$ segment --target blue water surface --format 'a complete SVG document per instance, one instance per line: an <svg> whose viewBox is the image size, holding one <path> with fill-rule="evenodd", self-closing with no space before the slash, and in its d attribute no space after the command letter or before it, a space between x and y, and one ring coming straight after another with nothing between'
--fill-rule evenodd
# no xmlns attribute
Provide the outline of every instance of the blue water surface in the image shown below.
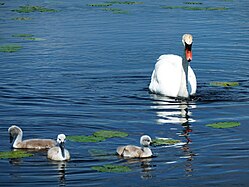
<svg viewBox="0 0 249 187"><path fill-rule="evenodd" d="M88 4L106 3L105 0L38 1L34 0L0 0L0 45L13 44L21 45L22 49L13 53L0 53L0 151L11 151L7 129L14 123L24 130L24 139L33 138L55 138L60 132L69 135L89 135L99 130L117 130L126 132L130 135L125 138L114 138L98 143L78 143L67 141L66 146L71 154L71 160L67 162L52 162L46 159L46 151L35 152L33 157L18 159L0 159L0 186L114 186L168 186L172 187L213 186L247 186L249 181L249 141L248 137L249 103L248 77L249 41L249 5L247 0L223 0L197 1L203 4L186 4L187 1L145 0L140 4L116 4L106 7L89 6ZM189 32L194 36L192 66L197 77L198 87L196 96L187 102L149 94L148 87L156 59L162 54L182 54L181 35ZM132 144L139 145L139 137L144 134L149 134L152 138L161 137L177 139L185 144L174 146L163 146L151 147L155 157L148 159L121 159L115 155L116 148L121 145ZM123 173L103 173L93 170L92 166L100 166L107 164L123 165L131 168L131 172ZM19 13L11 10L27 5L41 6L58 10L57 12ZM215 129L205 126L209 123L232 121L240 122L241 126L228 129ZM161 6L223 7L225 10L187 10L179 8L166 9ZM214 81L238 82L239 86L228 88L209 86ZM16 34L33 34L37 41L12 36ZM91 149L104 151L106 155L91 155ZM127 12L111 12L104 8L118 8ZM28 17L32 20L13 20L17 17Z"/></svg>

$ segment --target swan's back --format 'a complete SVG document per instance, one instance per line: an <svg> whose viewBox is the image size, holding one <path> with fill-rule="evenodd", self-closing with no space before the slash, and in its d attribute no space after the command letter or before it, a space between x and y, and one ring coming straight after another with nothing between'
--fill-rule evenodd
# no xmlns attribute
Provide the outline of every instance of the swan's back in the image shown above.
<svg viewBox="0 0 249 187"><path fill-rule="evenodd" d="M117 151L118 155L122 156L126 158L147 158L152 156L152 153L150 149L148 148L144 148L144 150L140 147L132 145L129 145L125 146L121 146L117 148Z"/></svg>
<svg viewBox="0 0 249 187"><path fill-rule="evenodd" d="M21 142L17 143L16 147L13 148L19 148L36 149L48 149L54 147L56 145L56 141L55 141L51 139L27 139L29 140L25 140Z"/></svg>

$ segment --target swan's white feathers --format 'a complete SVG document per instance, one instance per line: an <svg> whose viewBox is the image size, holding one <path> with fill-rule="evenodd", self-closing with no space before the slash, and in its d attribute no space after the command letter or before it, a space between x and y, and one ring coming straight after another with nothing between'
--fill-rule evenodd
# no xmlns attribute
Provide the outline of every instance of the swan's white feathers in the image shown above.
<svg viewBox="0 0 249 187"><path fill-rule="evenodd" d="M156 63L151 77L151 81L149 86L149 90L153 93L166 96L173 97L182 97L186 98L190 95L195 95L197 87L197 83L195 74L186 58L186 56L181 57L177 55L170 54L168 55L161 55L158 59ZM182 38L182 42L184 46L186 44L191 45L193 41L193 38L191 34L184 34ZM184 52L185 55L187 54Z"/></svg>
<svg viewBox="0 0 249 187"><path fill-rule="evenodd" d="M181 57L176 55L171 54L169 55L161 55L158 59L157 63L155 64L155 68L152 74L151 81L149 88L151 92L158 94L165 95L173 97L177 97L179 90L179 89L181 82L181 77L177 75L181 74L182 59Z"/></svg>

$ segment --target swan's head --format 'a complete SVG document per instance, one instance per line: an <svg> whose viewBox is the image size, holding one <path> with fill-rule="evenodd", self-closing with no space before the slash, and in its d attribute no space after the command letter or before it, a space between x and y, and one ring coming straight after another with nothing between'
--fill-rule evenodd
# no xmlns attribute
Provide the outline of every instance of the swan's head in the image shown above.
<svg viewBox="0 0 249 187"><path fill-rule="evenodd" d="M192 52L191 47L192 49L193 38L191 34L184 34L182 38L182 42L185 48L185 53L186 59L189 63L192 59Z"/></svg>
<svg viewBox="0 0 249 187"><path fill-rule="evenodd" d="M148 147L152 142L151 138L149 138L151 137L147 135L143 135L140 139L140 144L145 147Z"/></svg>
<svg viewBox="0 0 249 187"><path fill-rule="evenodd" d="M22 136L22 132L21 128L15 125L11 125L13 126L9 127L8 132L10 136L10 143L12 143L15 138L16 140L16 138L20 133Z"/></svg>

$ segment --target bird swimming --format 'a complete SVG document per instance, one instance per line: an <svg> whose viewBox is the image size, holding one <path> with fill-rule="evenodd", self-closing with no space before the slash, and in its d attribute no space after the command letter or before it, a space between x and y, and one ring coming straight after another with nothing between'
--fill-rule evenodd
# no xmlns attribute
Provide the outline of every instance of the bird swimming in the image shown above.
<svg viewBox="0 0 249 187"><path fill-rule="evenodd" d="M151 77L151 81L149 87L150 92L161 95L170 97L174 97L187 98L191 95L195 95L197 87L197 83L195 74L190 65L190 61L192 60L192 48L193 38L191 34L184 34L182 37L182 41L184 48L184 52L182 57L177 55L171 54L161 55L158 59L156 63Z"/></svg>
<svg viewBox="0 0 249 187"><path fill-rule="evenodd" d="M13 141L12 147L15 148L32 149L47 149L55 146L56 145L56 141L52 139L32 139L22 140L23 134L23 132L21 128L15 125L12 125L8 130L10 137L10 143L12 143Z"/></svg>
<svg viewBox="0 0 249 187"><path fill-rule="evenodd" d="M149 147L149 146L152 142L151 137L147 135L143 135L140 139L140 143L142 146L143 147L133 146L135 145L130 145L122 146L118 147L116 151L117 151L118 155L122 156L126 158L147 158L153 156L152 152Z"/></svg>
<svg viewBox="0 0 249 187"><path fill-rule="evenodd" d="M58 146L53 147L48 150L47 155L48 159L54 160L57 161L62 161L69 160L70 158L70 154L68 150L66 149L65 148L65 142L66 136L64 134L60 134L57 136L57 140Z"/></svg>

